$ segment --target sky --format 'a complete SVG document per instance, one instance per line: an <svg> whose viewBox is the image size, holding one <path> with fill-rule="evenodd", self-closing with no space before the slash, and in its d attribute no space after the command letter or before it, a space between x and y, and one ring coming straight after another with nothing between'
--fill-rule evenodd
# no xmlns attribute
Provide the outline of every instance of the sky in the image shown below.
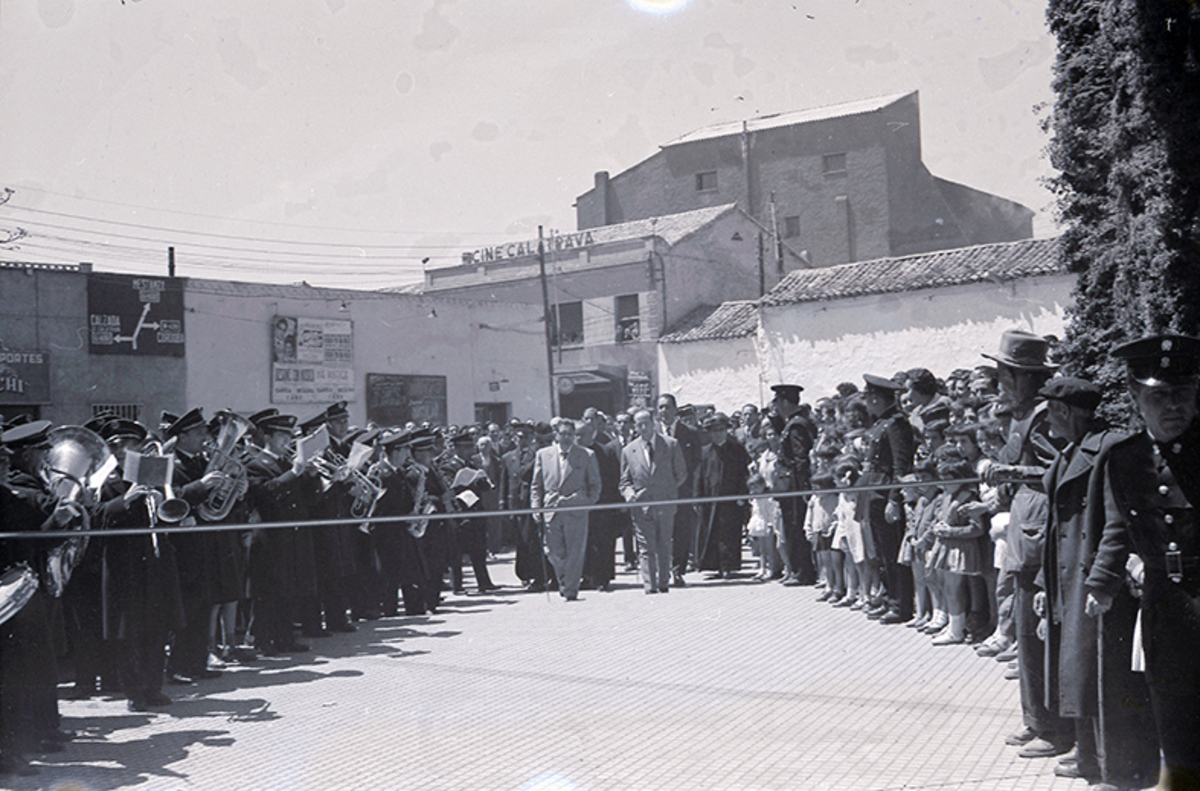
<svg viewBox="0 0 1200 791"><path fill-rule="evenodd" d="M596 170L617 174L653 154L663 144L705 125L919 89L924 162L933 174L1021 202L1036 212L1035 236L1054 233L1053 199L1042 183L1052 174L1039 121L1049 114L1054 41L1046 27L1044 1L999 0L283 0L17 0L0 9L0 201L0 261L94 264L97 270L165 274L168 245L175 246L178 275L355 288L385 288L420 282L423 268L457 263L465 249L536 237L538 229L575 230L574 199L591 188Z"/></svg>

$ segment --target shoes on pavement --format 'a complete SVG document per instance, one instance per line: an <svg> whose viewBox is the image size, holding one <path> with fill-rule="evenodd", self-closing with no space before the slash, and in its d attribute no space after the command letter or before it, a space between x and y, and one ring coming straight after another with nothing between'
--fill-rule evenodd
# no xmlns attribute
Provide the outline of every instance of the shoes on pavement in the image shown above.
<svg viewBox="0 0 1200 791"><path fill-rule="evenodd" d="M1050 757L1064 754L1073 749L1074 745L1073 741L1067 741L1057 742L1039 737L1022 747L1018 752L1018 756L1024 758L1033 758Z"/></svg>
<svg viewBox="0 0 1200 791"><path fill-rule="evenodd" d="M906 620L904 616L895 611L889 611L879 619L879 623L886 625L892 625L904 623Z"/></svg>
<svg viewBox="0 0 1200 791"><path fill-rule="evenodd" d="M920 629L928 623L930 618L927 614L916 615L912 620L907 621L904 625L909 628L913 628Z"/></svg>
<svg viewBox="0 0 1200 791"><path fill-rule="evenodd" d="M27 760L21 755L10 752L6 752L0 755L0 776L9 775L20 776L24 777L36 775L38 773L38 769L29 764Z"/></svg>
<svg viewBox="0 0 1200 791"><path fill-rule="evenodd" d="M829 588L825 588L822 592L816 599L816 601L826 601L835 597L835 591Z"/></svg>
<svg viewBox="0 0 1200 791"><path fill-rule="evenodd" d="M668 593L669 591L669 587L667 586L663 586L659 588L659 592L662 593Z"/></svg>
<svg viewBox="0 0 1200 791"><path fill-rule="evenodd" d="M683 575L679 573L675 573L672 577L672 584L676 587L685 587L687 583L686 582Z"/></svg>
<svg viewBox="0 0 1200 791"><path fill-rule="evenodd" d="M1010 662L1017 659L1018 653L1016 644L1015 643L1006 649L994 655L995 661L1003 663Z"/></svg>
<svg viewBox="0 0 1200 791"><path fill-rule="evenodd" d="M1016 667L1009 667L1004 671L1003 678L1006 680L1018 680L1020 677L1020 670Z"/></svg>
<svg viewBox="0 0 1200 791"><path fill-rule="evenodd" d="M1009 648L1007 639L1002 638L998 638L993 635L975 647L976 654L983 657L993 657Z"/></svg>
<svg viewBox="0 0 1200 791"><path fill-rule="evenodd" d="M949 620L946 614L938 613L925 624L920 630L927 634L935 634L941 631L948 626Z"/></svg>
<svg viewBox="0 0 1200 791"><path fill-rule="evenodd" d="M788 587L797 587L802 585L800 578L794 575L784 577L781 584Z"/></svg>
<svg viewBox="0 0 1200 791"><path fill-rule="evenodd" d="M1054 768L1054 774L1059 777L1067 778L1091 780L1099 780L1101 776L1101 771L1098 765L1094 764L1086 764L1081 767L1074 758L1061 760Z"/></svg>
<svg viewBox="0 0 1200 791"><path fill-rule="evenodd" d="M196 682L191 677L177 673L172 673L167 678L167 683L179 686L195 686Z"/></svg>
<svg viewBox="0 0 1200 791"><path fill-rule="evenodd" d="M226 662L213 653L209 653L206 662L206 667L211 670L221 670L226 668L227 666Z"/></svg>
<svg viewBox="0 0 1200 791"><path fill-rule="evenodd" d="M645 592L646 595L650 595L658 593L657 589L651 588L647 588L646 587Z"/></svg>
<svg viewBox="0 0 1200 791"><path fill-rule="evenodd" d="M939 646L963 644L965 641L965 637L961 635L954 635L952 632L948 631L932 639L932 645Z"/></svg>
<svg viewBox="0 0 1200 791"><path fill-rule="evenodd" d="M1013 746L1023 746L1037 739L1039 735L1036 731L1027 726L1019 731L1009 735L1004 740L1006 745Z"/></svg>
<svg viewBox="0 0 1200 791"><path fill-rule="evenodd" d="M173 699L166 695L160 692L151 692L142 699L147 706L154 707L159 707L173 704Z"/></svg>
<svg viewBox="0 0 1200 791"><path fill-rule="evenodd" d="M852 608L856 601L855 597L852 595L847 595L837 600L832 602L832 606L837 607L850 607Z"/></svg>

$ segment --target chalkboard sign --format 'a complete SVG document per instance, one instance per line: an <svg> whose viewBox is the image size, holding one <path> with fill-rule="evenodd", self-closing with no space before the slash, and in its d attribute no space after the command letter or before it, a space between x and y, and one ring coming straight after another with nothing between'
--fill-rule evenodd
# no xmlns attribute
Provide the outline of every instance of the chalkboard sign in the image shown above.
<svg viewBox="0 0 1200 791"><path fill-rule="evenodd" d="M402 426L411 421L419 425L424 422L445 424L447 412L447 381L445 376L433 376L368 373L366 379L366 401L367 419L381 426Z"/></svg>

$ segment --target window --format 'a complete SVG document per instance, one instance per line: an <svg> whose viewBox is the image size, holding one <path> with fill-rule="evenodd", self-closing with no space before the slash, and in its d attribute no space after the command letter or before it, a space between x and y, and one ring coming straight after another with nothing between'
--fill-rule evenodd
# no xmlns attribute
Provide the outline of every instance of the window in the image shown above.
<svg viewBox="0 0 1200 791"><path fill-rule="evenodd" d="M823 173L826 175L845 175L847 168L845 153L832 154L824 155L823 160Z"/></svg>
<svg viewBox="0 0 1200 791"><path fill-rule="evenodd" d="M696 173L696 191L714 191L718 187L716 171Z"/></svg>
<svg viewBox="0 0 1200 791"><path fill-rule="evenodd" d="M554 307L554 325L552 329L552 344L557 347L581 346L583 342L583 317L582 302L572 302L570 303L560 303Z"/></svg>
<svg viewBox="0 0 1200 791"><path fill-rule="evenodd" d="M619 296L615 298L615 331L617 343L637 342L640 338L639 300L637 294Z"/></svg>
<svg viewBox="0 0 1200 791"><path fill-rule="evenodd" d="M91 407L92 417L97 417L103 415L109 415L135 421L139 418L140 404L93 404Z"/></svg>
<svg viewBox="0 0 1200 791"><path fill-rule="evenodd" d="M783 238L788 239L800 237L800 220L799 216L786 216L784 219Z"/></svg>

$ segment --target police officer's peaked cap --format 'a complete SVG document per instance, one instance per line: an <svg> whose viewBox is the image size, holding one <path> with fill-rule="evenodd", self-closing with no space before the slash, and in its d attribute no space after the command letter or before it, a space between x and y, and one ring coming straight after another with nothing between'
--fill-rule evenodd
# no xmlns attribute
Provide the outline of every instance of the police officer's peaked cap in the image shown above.
<svg viewBox="0 0 1200 791"><path fill-rule="evenodd" d="M311 434L326 423L326 413L322 412L298 424L300 431L305 435Z"/></svg>
<svg viewBox="0 0 1200 791"><path fill-rule="evenodd" d="M16 427L3 432L0 436L0 442L11 449L32 448L48 445L49 441L49 432L54 424L48 420L39 420L25 423Z"/></svg>
<svg viewBox="0 0 1200 791"><path fill-rule="evenodd" d="M201 408L197 407L190 410L169 424L164 434L169 438L178 436L183 433L194 428L207 425Z"/></svg>
<svg viewBox="0 0 1200 791"><path fill-rule="evenodd" d="M1131 378L1144 385L1179 384L1194 382L1200 374L1200 338L1190 336L1165 334L1148 337L1119 346L1111 352L1114 357L1124 360Z"/></svg>
<svg viewBox="0 0 1200 791"><path fill-rule="evenodd" d="M329 406L324 412L324 416L327 421L336 420L349 417L348 402L344 401L339 401Z"/></svg>
<svg viewBox="0 0 1200 791"><path fill-rule="evenodd" d="M1075 406L1088 410L1094 410L1100 403L1102 399L1101 388L1094 383L1077 377L1062 376L1050 379L1039 391L1039 395L1048 400L1057 400L1071 406Z"/></svg>
<svg viewBox="0 0 1200 791"><path fill-rule="evenodd" d="M800 394L803 390L803 386L792 384L779 384L771 387L776 396L788 402L798 404L800 400Z"/></svg>
<svg viewBox="0 0 1200 791"><path fill-rule="evenodd" d="M891 394L906 390L906 386L898 383L891 379L871 374L864 374L863 378L868 389L873 389Z"/></svg>
<svg viewBox="0 0 1200 791"><path fill-rule="evenodd" d="M426 450L435 449L437 442L437 430L433 427L423 427L412 431L411 447L415 450Z"/></svg>

